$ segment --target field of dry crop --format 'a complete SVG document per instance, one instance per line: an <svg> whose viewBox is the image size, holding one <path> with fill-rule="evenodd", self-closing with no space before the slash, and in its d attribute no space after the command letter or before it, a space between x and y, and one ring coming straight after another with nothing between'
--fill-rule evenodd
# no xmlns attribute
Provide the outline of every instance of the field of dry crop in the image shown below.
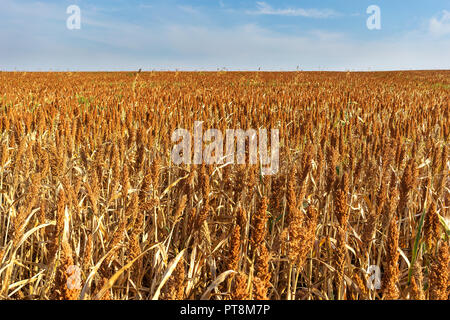
<svg viewBox="0 0 450 320"><path fill-rule="evenodd" d="M449 145L450 121L450 71L412 71L405 72L349 73L301 72L279 73L262 72L22 73L0 73L0 299L314 299L449 299L450 175ZM203 128L234 129L280 129L280 169L274 176L261 176L259 165L176 165L171 161L172 133L178 128L193 130L193 121L204 121Z"/></svg>

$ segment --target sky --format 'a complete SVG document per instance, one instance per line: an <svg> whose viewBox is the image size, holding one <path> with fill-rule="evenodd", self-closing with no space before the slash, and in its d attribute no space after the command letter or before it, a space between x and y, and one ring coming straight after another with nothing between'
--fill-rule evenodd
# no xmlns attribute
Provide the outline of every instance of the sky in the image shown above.
<svg viewBox="0 0 450 320"><path fill-rule="evenodd" d="M98 71L141 70L242 70L285 71L289 70L358 71L428 69L450 69L450 0L369 0L333 0L311 1L267 0L261 1L239 0L157 0L153 1L135 0L56 0L43 1L25 0L0 0L0 70L41 71ZM366 24L374 12L366 13L371 4L380 8L380 29L369 29ZM66 8L75 4L80 10L80 29L68 29L67 20L74 21Z"/></svg>

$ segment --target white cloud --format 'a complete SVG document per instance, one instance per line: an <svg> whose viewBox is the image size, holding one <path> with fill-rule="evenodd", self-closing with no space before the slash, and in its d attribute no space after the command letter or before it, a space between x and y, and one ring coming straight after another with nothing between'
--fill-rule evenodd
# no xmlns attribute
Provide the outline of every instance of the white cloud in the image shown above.
<svg viewBox="0 0 450 320"><path fill-rule="evenodd" d="M264 2L257 2L257 11L247 11L247 14L264 15L269 15L292 16L298 16L312 18L326 18L335 16L339 15L334 10L328 9L309 9L297 8L275 9L270 5Z"/></svg>
<svg viewBox="0 0 450 320"><path fill-rule="evenodd" d="M65 27L66 14L63 6L58 7L20 6L18 0L0 0L8 4L7 11L0 12L0 20L16 20L21 22L6 23L4 28L0 28L0 42L8 44L8 50L0 50L0 69L43 70L55 69L64 70L123 70L152 69L215 70L221 67L244 70L257 70L259 66L264 70L294 70L298 64L302 70L340 70L435 69L450 69L450 39L430 37L430 31L422 29L408 35L395 34L390 37L357 39L348 34L327 30L303 30L287 33L254 24L236 24L232 26L221 26L206 22L201 25L197 23L165 21L157 24L139 24L89 10L83 11L82 30L78 32L68 31ZM439 26L448 24L448 11L438 18Z"/></svg>
<svg viewBox="0 0 450 320"><path fill-rule="evenodd" d="M429 31L433 34L439 36L450 34L450 11L444 10L443 9L441 18L433 17L429 22Z"/></svg>
<svg viewBox="0 0 450 320"><path fill-rule="evenodd" d="M144 9L152 9L153 7L153 5L145 4L139 4L139 8Z"/></svg>
<svg viewBox="0 0 450 320"><path fill-rule="evenodd" d="M179 9L187 13L192 14L196 14L200 12L195 8L191 6L187 5L181 5L177 7L179 8Z"/></svg>

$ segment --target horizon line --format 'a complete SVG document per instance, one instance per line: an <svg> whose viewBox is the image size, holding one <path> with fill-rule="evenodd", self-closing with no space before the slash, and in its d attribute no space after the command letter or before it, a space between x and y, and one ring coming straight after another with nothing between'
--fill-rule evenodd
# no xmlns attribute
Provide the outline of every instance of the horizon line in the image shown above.
<svg viewBox="0 0 450 320"><path fill-rule="evenodd" d="M179 69L127 69L121 70L101 69L97 70L89 69L70 70L72 69L62 70L51 70L53 69L39 70L34 69L32 70L21 69L13 70L7 70L0 69L0 73L28 72L31 73L87 73L91 72L106 73L143 72L194 72L207 72L211 73L218 72L286 72L331 72L338 73L357 72L361 73L376 72L401 72L410 71L414 72L421 71L450 71L450 68L446 69L440 68L418 69L409 68L407 69L388 69L390 68L382 69L348 69L344 70L330 69L285 69L287 70L272 69L215 69L217 70L209 69L204 70L200 69L193 70L185 69Z"/></svg>

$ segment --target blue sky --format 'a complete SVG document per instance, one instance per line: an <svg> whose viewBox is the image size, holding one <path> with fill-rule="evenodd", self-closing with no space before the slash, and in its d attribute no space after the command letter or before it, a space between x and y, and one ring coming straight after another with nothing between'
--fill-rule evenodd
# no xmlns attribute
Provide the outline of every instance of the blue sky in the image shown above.
<svg viewBox="0 0 450 320"><path fill-rule="evenodd" d="M302 70L384 70L417 69L450 69L450 0L409 1L401 0L352 0L297 1L199 0L190 1L172 0L141 1L137 0L59 0L45 1L23 0L0 0L0 70L138 70L215 70L224 68L231 70L296 70L297 66ZM74 4L81 8L81 30L70 30L66 27L67 7ZM365 23L370 15L365 12L369 5L378 5L381 10L381 30L369 30Z"/></svg>

